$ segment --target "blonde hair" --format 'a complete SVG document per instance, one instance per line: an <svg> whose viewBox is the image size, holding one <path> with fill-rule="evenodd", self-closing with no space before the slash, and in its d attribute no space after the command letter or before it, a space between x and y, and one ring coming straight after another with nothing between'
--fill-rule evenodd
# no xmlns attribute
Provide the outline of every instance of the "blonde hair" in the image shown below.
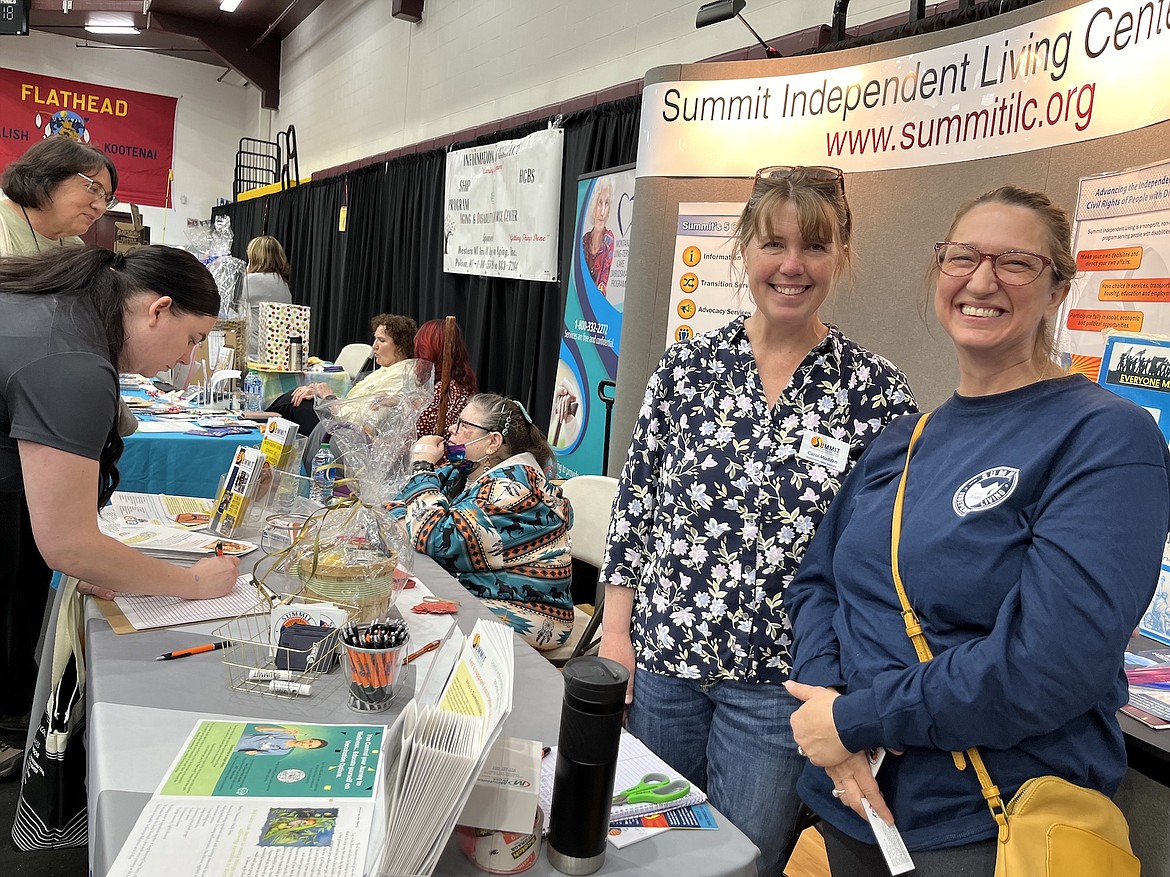
<svg viewBox="0 0 1170 877"><path fill-rule="evenodd" d="M247 273L274 273L280 275L287 283L290 273L290 265L286 254L280 242L274 237L265 235L253 238L249 243L247 249L248 264Z"/></svg>

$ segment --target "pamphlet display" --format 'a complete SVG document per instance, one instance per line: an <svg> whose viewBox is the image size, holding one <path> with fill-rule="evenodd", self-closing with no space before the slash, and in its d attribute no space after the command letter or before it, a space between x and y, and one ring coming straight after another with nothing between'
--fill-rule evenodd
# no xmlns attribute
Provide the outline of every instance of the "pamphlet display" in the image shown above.
<svg viewBox="0 0 1170 877"><path fill-rule="evenodd" d="M241 524L249 502L257 490L265 463L265 456L258 448L239 446L222 488L216 498L215 509L209 529L219 535L230 537Z"/></svg>

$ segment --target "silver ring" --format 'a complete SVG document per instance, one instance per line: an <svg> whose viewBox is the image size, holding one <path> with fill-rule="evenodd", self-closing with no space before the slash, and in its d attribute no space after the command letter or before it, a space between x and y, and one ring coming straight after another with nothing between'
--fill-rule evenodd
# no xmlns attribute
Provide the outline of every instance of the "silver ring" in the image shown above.
<svg viewBox="0 0 1170 877"><path fill-rule="evenodd" d="M834 788L831 792L834 798L841 799L846 793L845 789Z"/></svg>
<svg viewBox="0 0 1170 877"><path fill-rule="evenodd" d="M802 747L798 746L797 749L798 755L802 757L807 757L805 752Z"/></svg>

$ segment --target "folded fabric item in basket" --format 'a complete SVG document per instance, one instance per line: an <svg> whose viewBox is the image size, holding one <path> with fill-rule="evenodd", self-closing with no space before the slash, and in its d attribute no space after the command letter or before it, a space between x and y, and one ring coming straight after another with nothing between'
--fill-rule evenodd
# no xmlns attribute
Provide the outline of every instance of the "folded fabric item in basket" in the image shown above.
<svg viewBox="0 0 1170 877"><path fill-rule="evenodd" d="M336 639L336 629L306 624L292 624L281 629L275 662L276 668L282 670L327 672L335 655Z"/></svg>

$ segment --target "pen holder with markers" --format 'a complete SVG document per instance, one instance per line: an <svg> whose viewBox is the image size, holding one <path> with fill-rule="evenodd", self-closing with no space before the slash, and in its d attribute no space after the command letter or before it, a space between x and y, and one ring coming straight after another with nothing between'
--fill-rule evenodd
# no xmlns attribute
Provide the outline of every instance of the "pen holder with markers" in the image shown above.
<svg viewBox="0 0 1170 877"><path fill-rule="evenodd" d="M350 709L360 712L378 712L389 708L405 677L403 666L407 643L405 623L400 621L384 634L375 633L380 628L387 628L391 625L348 626L342 631L338 649L342 663L343 677L348 687L348 704Z"/></svg>

